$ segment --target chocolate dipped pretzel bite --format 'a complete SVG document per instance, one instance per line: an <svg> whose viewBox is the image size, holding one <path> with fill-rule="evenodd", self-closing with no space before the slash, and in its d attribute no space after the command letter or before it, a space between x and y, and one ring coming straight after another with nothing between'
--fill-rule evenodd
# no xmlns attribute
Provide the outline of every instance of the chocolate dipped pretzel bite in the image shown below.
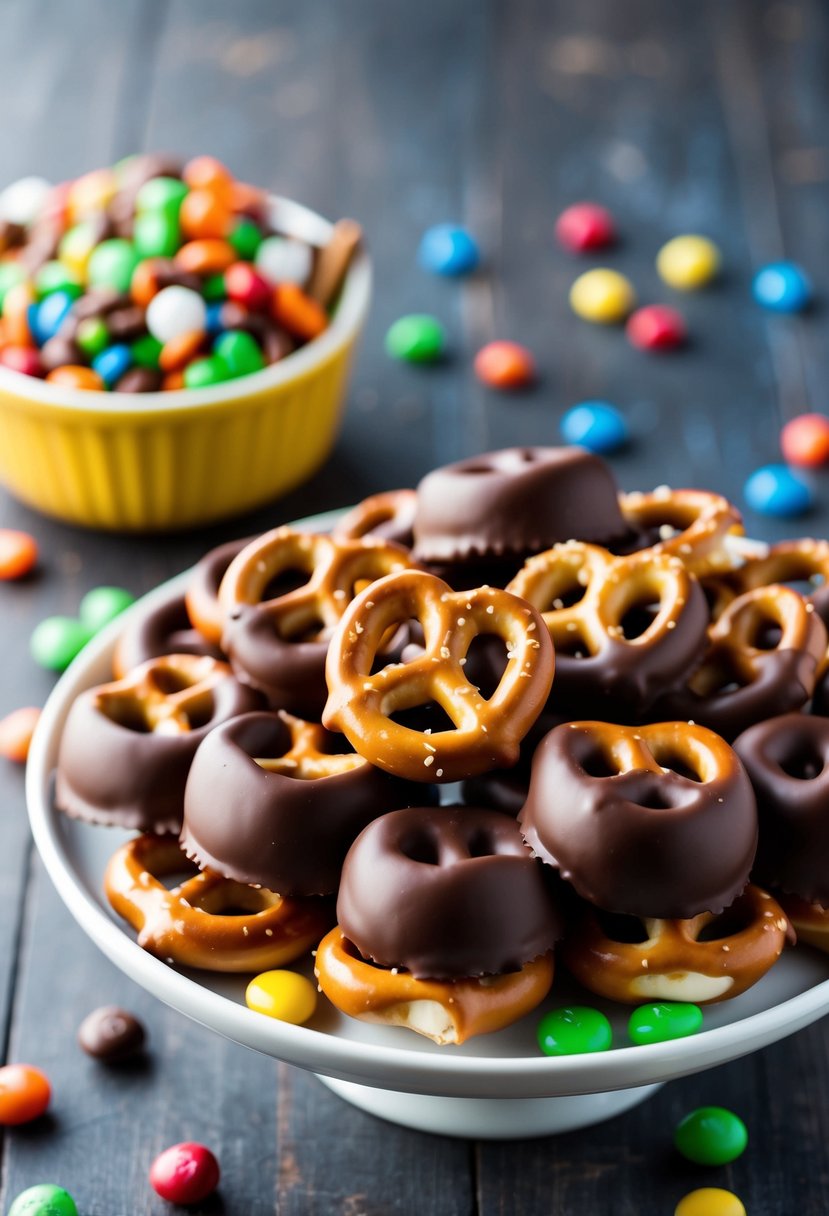
<svg viewBox="0 0 829 1216"><path fill-rule="evenodd" d="M118 680L148 660L174 654L205 655L220 660L224 657L218 646L208 641L191 623L184 596L175 594L148 610L134 612L118 638L113 656L113 674Z"/></svg>
<svg viewBox="0 0 829 1216"><path fill-rule="evenodd" d="M231 562L256 537L248 537L227 542L210 550L194 566L187 587L185 598L188 615L194 627L209 641L216 645L220 643L224 625L224 615L218 596L221 582Z"/></svg>
<svg viewBox="0 0 829 1216"><path fill-rule="evenodd" d="M290 896L326 895L336 891L344 858L355 837L372 819L391 810L422 802L424 787L393 778L354 753L343 753L344 739L281 711L253 713L238 717L212 730L196 753L186 786L181 844L188 856L200 865L243 883L257 884Z"/></svg>
<svg viewBox="0 0 829 1216"><path fill-rule="evenodd" d="M115 852L108 863L104 881L106 895L113 909L137 931L139 946L170 963L220 972L251 972L283 966L311 950L331 924L331 906L323 900L288 900L269 890L247 886L206 871L201 873L186 859L174 838L145 835L132 839ZM190 875L169 890L161 880L179 874Z"/></svg>
<svg viewBox="0 0 829 1216"><path fill-rule="evenodd" d="M411 548L413 544L413 528L418 494L413 489L398 489L375 494L363 500L338 520L331 533L336 537L346 539L359 539L365 536L372 536Z"/></svg>
<svg viewBox="0 0 829 1216"><path fill-rule="evenodd" d="M699 577L733 569L737 561L726 543L728 536L743 536L742 517L737 508L722 495L698 489L673 489L663 486L647 493L638 491L621 494L619 500L622 513L629 527L639 532L651 553L679 557L688 571Z"/></svg>
<svg viewBox="0 0 829 1216"><path fill-rule="evenodd" d="M150 831L179 833L182 821L184 789L189 768L198 745L213 727L228 719L261 707L261 696L235 680L228 665L208 657L184 654L167 656L148 661L120 680L92 688L74 700L62 733L57 767L55 805L70 816L98 823Z"/></svg>
<svg viewBox="0 0 829 1216"><path fill-rule="evenodd" d="M330 642L326 667L329 695L323 716L324 725L343 732L360 755L388 772L410 780L448 782L516 763L521 741L546 703L553 680L553 647L540 615L532 606L505 591L487 587L455 593L443 581L421 571L408 570L378 581L358 595L346 610ZM507 664L492 695L486 699L464 674L464 663L473 640L480 634L499 636L507 650ZM424 652L410 662L390 664L374 672L376 655L389 631L414 617L424 632ZM394 714L436 701L451 721L453 728L427 733L394 721Z"/></svg>
<svg viewBox="0 0 829 1216"><path fill-rule="evenodd" d="M321 988L338 1009L362 1020L405 1026L442 1044L460 1043L470 1036L503 1028L536 1006L545 997L553 978L552 949L561 932L560 919L538 865L528 855L514 821L495 812L456 807L402 809L375 820L358 837L346 858L337 906L338 926L321 942L316 955L316 972Z"/></svg>
<svg viewBox="0 0 829 1216"><path fill-rule="evenodd" d="M665 690L687 675L703 653L706 642L707 607L703 591L677 558L648 552L617 558L600 547L570 541L529 559L507 589L539 608L556 650L555 690L568 706L594 709L599 698L605 701L606 717L638 716Z"/></svg>
<svg viewBox="0 0 829 1216"><path fill-rule="evenodd" d="M358 588L412 564L405 548L368 537L358 540L337 540L325 534L304 533L288 528L278 528L261 536L243 549L230 565L222 581L219 594L225 622L222 644L239 679L264 693L271 705L308 717L318 716L326 700L325 661L330 638ZM304 585L269 597L269 585L288 572L303 572L308 580Z"/></svg>

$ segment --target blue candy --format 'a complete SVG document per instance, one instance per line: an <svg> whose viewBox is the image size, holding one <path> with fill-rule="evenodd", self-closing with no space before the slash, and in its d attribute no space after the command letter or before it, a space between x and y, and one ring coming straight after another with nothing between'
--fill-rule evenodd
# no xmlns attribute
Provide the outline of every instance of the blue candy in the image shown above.
<svg viewBox="0 0 829 1216"><path fill-rule="evenodd" d="M224 301L207 303L206 316L206 330L209 335L216 336L220 334L223 330L223 326L221 320L221 313L224 306Z"/></svg>
<svg viewBox="0 0 829 1216"><path fill-rule="evenodd" d="M753 281L753 294L756 302L768 309L779 312L792 313L803 311L810 305L812 298L812 287L809 279L801 268L793 262L782 261L765 265L756 274Z"/></svg>
<svg viewBox="0 0 829 1216"><path fill-rule="evenodd" d="M131 348L125 344L115 344L104 349L92 362L92 367L101 377L108 388L112 388L123 375L129 370L133 363Z"/></svg>
<svg viewBox="0 0 829 1216"><path fill-rule="evenodd" d="M630 434L626 420L616 408L608 403L600 401L587 401L573 407L564 414L560 421L560 433L566 443L580 445L595 453L606 454L618 450L628 442Z"/></svg>
<svg viewBox="0 0 829 1216"><path fill-rule="evenodd" d="M31 305L28 312L29 328L36 343L41 347L55 335L68 314L74 302L73 297L64 291L57 291L48 295L38 304Z"/></svg>
<svg viewBox="0 0 829 1216"><path fill-rule="evenodd" d="M747 480L744 487L744 497L750 508L758 513L774 517L790 518L806 514L814 505L814 496L811 487L794 474L785 464L771 464L757 469Z"/></svg>
<svg viewBox="0 0 829 1216"><path fill-rule="evenodd" d="M421 240L418 252L418 261L423 268L431 272L447 276L460 276L475 270L480 263L480 254L477 244L471 234L463 227L447 223L434 226L426 231Z"/></svg>

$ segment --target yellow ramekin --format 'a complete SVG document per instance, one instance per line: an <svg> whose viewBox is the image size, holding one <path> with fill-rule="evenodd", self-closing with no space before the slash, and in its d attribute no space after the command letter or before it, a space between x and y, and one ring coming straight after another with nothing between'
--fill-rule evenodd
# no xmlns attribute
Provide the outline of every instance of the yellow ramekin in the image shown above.
<svg viewBox="0 0 829 1216"><path fill-rule="evenodd" d="M22 502L70 523L110 530L161 530L198 525L240 514L277 497L307 479L327 458L338 432L351 359L366 317L371 293L371 265L361 249L351 265L329 327L322 335L283 360L256 373L204 389L140 394L71 391L0 367L0 481ZM272 221L279 230L315 244L324 244L331 232L331 223L296 202L272 197Z"/></svg>

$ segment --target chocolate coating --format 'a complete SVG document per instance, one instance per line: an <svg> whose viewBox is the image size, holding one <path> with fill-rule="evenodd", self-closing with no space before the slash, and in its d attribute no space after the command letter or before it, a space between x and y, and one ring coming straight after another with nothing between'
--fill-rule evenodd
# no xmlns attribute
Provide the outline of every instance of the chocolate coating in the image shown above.
<svg viewBox="0 0 829 1216"><path fill-rule="evenodd" d="M418 807L386 814L369 825L350 848L343 870L336 915L343 932L364 957L382 966L407 968L416 978L451 979L516 971L532 959L550 950L562 933L559 916L540 868L526 850L515 822L497 812L465 807Z"/></svg>
<svg viewBox="0 0 829 1216"><path fill-rule="evenodd" d="M560 726L549 733L536 750L527 802L518 819L525 839L537 857L557 868L583 898L607 911L645 917L687 919L705 911L719 913L735 899L747 883L757 844L757 813L750 781L732 750L712 733L698 728L696 734L709 755L700 774L685 775L683 737L689 729L685 723L667 723L651 728L626 728L581 721ZM625 741L625 751L658 732L664 742L651 744L653 768L635 767L620 773L604 742Z"/></svg>
<svg viewBox="0 0 829 1216"><path fill-rule="evenodd" d="M262 605L237 605L226 621L221 644L228 655L238 679L261 693L271 707L282 707L305 718L319 718L326 703L328 692L325 677L325 665L332 629L324 629L319 637L306 641L293 641L281 638L276 631L271 617Z"/></svg>
<svg viewBox="0 0 829 1216"><path fill-rule="evenodd" d="M113 661L114 670L119 677L150 659L169 654L185 654L208 655L219 660L224 657L219 648L211 644L191 625L183 596L176 594L149 610L137 615L132 616L118 640Z"/></svg>
<svg viewBox="0 0 829 1216"><path fill-rule="evenodd" d="M93 1011L83 1020L78 1031L78 1041L82 1049L89 1055L105 1063L118 1063L134 1058L142 1052L147 1037L143 1025L133 1014L116 1006L104 1006Z"/></svg>
<svg viewBox="0 0 829 1216"><path fill-rule="evenodd" d="M217 642L221 634L223 615L218 600L218 591L223 577L233 559L249 544L253 536L227 542L211 549L200 559L192 569L185 598L187 603L191 620L209 622Z"/></svg>
<svg viewBox="0 0 829 1216"><path fill-rule="evenodd" d="M151 733L139 718L116 721L101 710L98 699L99 688L89 689L74 700L62 732L56 778L55 803L58 809L70 816L102 824L162 833L181 830L185 783L195 751L204 737L218 724L236 715L261 708L261 697L227 673L213 688L209 715L184 734Z"/></svg>
<svg viewBox="0 0 829 1216"><path fill-rule="evenodd" d="M499 556L537 552L572 538L604 544L629 532L619 506L618 491L609 467L598 457L580 448L527 447L505 449L470 458L431 471L419 484L414 530L416 559L431 562L452 562L472 556Z"/></svg>
<svg viewBox="0 0 829 1216"><path fill-rule="evenodd" d="M829 719L790 713L756 724L739 736L733 747L744 764L755 791L760 829L759 844L754 874L758 881L823 906L829 906Z"/></svg>
<svg viewBox="0 0 829 1216"><path fill-rule="evenodd" d="M346 740L317 728L324 748L343 770L314 778L311 774L325 767L325 762L310 761L302 777L297 764L282 771L268 771L255 760L283 757L291 746L291 734L283 718L275 713L260 712L243 715L212 730L196 752L186 787L182 847L199 865L246 884L257 884L286 896L326 895L337 891L343 859L357 835L370 821L387 812L423 799L422 786L390 777L355 755L343 755Z"/></svg>
<svg viewBox="0 0 829 1216"><path fill-rule="evenodd" d="M368 534L403 545L410 549L413 544L413 528L417 502L416 492L408 488L383 492L364 499L344 515L337 523L333 530L335 536L358 539Z"/></svg>

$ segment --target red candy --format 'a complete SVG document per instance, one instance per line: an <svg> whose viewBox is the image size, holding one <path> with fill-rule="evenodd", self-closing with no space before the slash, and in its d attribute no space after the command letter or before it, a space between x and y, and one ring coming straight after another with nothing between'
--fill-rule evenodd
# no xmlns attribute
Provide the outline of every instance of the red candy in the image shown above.
<svg viewBox="0 0 829 1216"><path fill-rule="evenodd" d="M167 1149L156 1158L151 1167L149 1176L151 1184L158 1195L169 1202L184 1205L194 1204L208 1197L217 1188L220 1178L219 1163L213 1153L205 1146L194 1142L183 1142Z"/></svg>
<svg viewBox="0 0 829 1216"><path fill-rule="evenodd" d="M598 204L584 202L572 205L562 212L555 223L555 235L560 244L570 252L579 253L607 247L616 241L616 233L613 218L608 210Z"/></svg>
<svg viewBox="0 0 829 1216"><path fill-rule="evenodd" d="M522 387L530 383L535 378L535 364L532 356L526 348L517 343L509 341L493 341L482 348L475 357L474 369L479 380L490 387L498 389L512 389Z"/></svg>
<svg viewBox="0 0 829 1216"><path fill-rule="evenodd" d="M829 459L829 420L826 416L814 413L810 413L795 417L785 424L781 432L780 441L782 455L788 463L802 467L815 467L826 463Z"/></svg>
<svg viewBox="0 0 829 1216"><path fill-rule="evenodd" d="M227 268L224 273L225 289L229 298L253 310L263 310L271 304L272 287L249 263L237 262Z"/></svg>
<svg viewBox="0 0 829 1216"><path fill-rule="evenodd" d="M628 320L626 331L631 344L640 349L648 351L657 351L674 349L682 345L686 340L687 332L684 320L681 314L671 307L663 305L651 305L636 310Z"/></svg>
<svg viewBox="0 0 829 1216"><path fill-rule="evenodd" d="M0 1126L13 1126L29 1122L41 1116L47 1110L51 1097L51 1088L47 1077L38 1069L32 1066L21 1064L0 1067Z"/></svg>
<svg viewBox="0 0 829 1216"><path fill-rule="evenodd" d="M43 369L38 351L34 348L22 346L8 346L0 351L0 364L22 374L33 376L39 376L43 375Z"/></svg>

